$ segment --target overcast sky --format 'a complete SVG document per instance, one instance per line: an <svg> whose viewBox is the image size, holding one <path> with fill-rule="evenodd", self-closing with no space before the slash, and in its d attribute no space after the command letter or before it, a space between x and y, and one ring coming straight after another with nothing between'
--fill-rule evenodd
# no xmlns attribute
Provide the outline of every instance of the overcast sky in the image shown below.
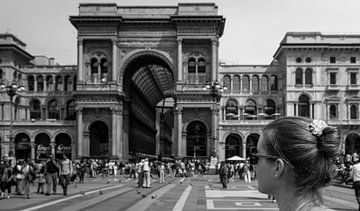
<svg viewBox="0 0 360 211"><path fill-rule="evenodd" d="M98 2L115 3L120 6L125 5L175 5L179 2L215 2L219 8L219 14L226 18L224 35L220 38L220 50L219 55L221 60L233 64L269 64L275 51L287 31L317 31L325 33L343 33L360 34L360 0L187 0L181 1L175 0L50 0L0 0L0 33L11 32L27 44L27 50L34 55L45 55L49 57L54 57L56 62L65 65L76 64L77 60L76 55L77 47L76 40L77 32L69 21L69 15L78 15L78 3Z"/></svg>

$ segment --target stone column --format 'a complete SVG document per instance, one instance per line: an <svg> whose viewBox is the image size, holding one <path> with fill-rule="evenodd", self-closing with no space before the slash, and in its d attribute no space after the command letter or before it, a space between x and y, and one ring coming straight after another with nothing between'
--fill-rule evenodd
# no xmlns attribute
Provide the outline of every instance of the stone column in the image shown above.
<svg viewBox="0 0 360 211"><path fill-rule="evenodd" d="M217 39L213 39L211 40L212 50L212 66L211 71L212 69L211 80L213 81L217 79Z"/></svg>
<svg viewBox="0 0 360 211"><path fill-rule="evenodd" d="M35 74L34 79L34 92L37 92L37 77Z"/></svg>
<svg viewBox="0 0 360 211"><path fill-rule="evenodd" d="M116 111L117 113L117 108L113 107L112 109L111 107L112 119L112 135L111 146L108 147L110 147L111 157L115 157L116 156L117 146L117 116Z"/></svg>
<svg viewBox="0 0 360 211"><path fill-rule="evenodd" d="M36 145L33 141L32 139L30 144L31 150L31 158L30 156L31 160L35 160L35 147Z"/></svg>
<svg viewBox="0 0 360 211"><path fill-rule="evenodd" d="M51 149L51 155L52 153L55 157L55 150L56 144L52 138L51 141L49 145L50 145Z"/></svg>
<svg viewBox="0 0 360 211"><path fill-rule="evenodd" d="M117 81L116 79L117 71L116 73L117 61L117 43L116 39L113 39L112 42L112 81Z"/></svg>
<svg viewBox="0 0 360 211"><path fill-rule="evenodd" d="M176 80L180 82L183 81L183 71L182 62L183 64L182 57L182 39L180 38L177 39L178 49L178 80Z"/></svg>
<svg viewBox="0 0 360 211"><path fill-rule="evenodd" d="M43 75L43 87L44 91L48 91L47 88L47 82L46 77L47 79L46 75Z"/></svg>
<svg viewBox="0 0 360 211"><path fill-rule="evenodd" d="M79 38L78 41L78 81L84 81L83 63L83 39Z"/></svg>
<svg viewBox="0 0 360 211"><path fill-rule="evenodd" d="M78 142L77 149L77 157L79 157L79 158L83 156L83 108L79 107L77 110L77 144Z"/></svg>
<svg viewBox="0 0 360 211"><path fill-rule="evenodd" d="M177 107L175 113L177 120L177 156L183 156L182 153L182 108Z"/></svg>
<svg viewBox="0 0 360 211"><path fill-rule="evenodd" d="M216 123L216 117L217 113L216 115L217 109L214 107L216 106L214 102L213 107L211 111L212 123L211 125L212 127L211 139L210 156L212 151L213 152L216 153L216 142L215 144L217 136L216 131L217 130Z"/></svg>
<svg viewBox="0 0 360 211"><path fill-rule="evenodd" d="M117 151L116 155L120 158L118 159L124 159L123 156L123 155L127 153L123 152L123 140L122 135L123 129L122 124L123 126L123 112L120 108L117 112L117 117L116 115L117 121L117 126L116 128L118 132L117 133L117 140L116 138L117 144Z"/></svg>

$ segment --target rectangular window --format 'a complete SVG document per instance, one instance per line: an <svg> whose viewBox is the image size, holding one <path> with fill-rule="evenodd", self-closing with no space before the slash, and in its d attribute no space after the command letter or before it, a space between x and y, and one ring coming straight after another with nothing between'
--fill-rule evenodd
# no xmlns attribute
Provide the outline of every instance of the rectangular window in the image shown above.
<svg viewBox="0 0 360 211"><path fill-rule="evenodd" d="M352 72L350 74L350 84L352 85L356 85L357 83L356 79L357 77L356 78L357 74L358 73Z"/></svg>
<svg viewBox="0 0 360 211"><path fill-rule="evenodd" d="M356 57L350 57L350 63L356 63Z"/></svg>
<svg viewBox="0 0 360 211"><path fill-rule="evenodd" d="M336 57L330 57L330 63L336 63Z"/></svg>
<svg viewBox="0 0 360 211"><path fill-rule="evenodd" d="M4 104L1 104L1 120L4 120Z"/></svg>
<svg viewBox="0 0 360 211"><path fill-rule="evenodd" d="M296 111L297 107L296 109L296 104L294 104L294 116L296 116Z"/></svg>
<svg viewBox="0 0 360 211"><path fill-rule="evenodd" d="M330 74L330 85L336 85L336 73L332 72Z"/></svg>

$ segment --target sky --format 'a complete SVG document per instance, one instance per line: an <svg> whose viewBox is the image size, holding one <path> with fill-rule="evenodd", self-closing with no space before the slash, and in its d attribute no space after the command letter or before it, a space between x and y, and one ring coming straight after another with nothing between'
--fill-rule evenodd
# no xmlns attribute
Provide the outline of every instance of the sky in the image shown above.
<svg viewBox="0 0 360 211"><path fill-rule="evenodd" d="M115 3L119 6L140 5L161 5L174 6L181 2L215 2L218 6L219 12L226 20L224 34L220 39L219 56L220 60L228 64L253 65L265 65L270 64L273 55L278 47L286 32L320 32L328 34L360 34L360 0L180 0L61 0L0 0L0 33L11 33L27 44L26 50L33 55L44 55L50 57L54 57L56 62L62 65L72 65L77 63L77 31L69 21L69 16L78 14L78 3Z"/></svg>

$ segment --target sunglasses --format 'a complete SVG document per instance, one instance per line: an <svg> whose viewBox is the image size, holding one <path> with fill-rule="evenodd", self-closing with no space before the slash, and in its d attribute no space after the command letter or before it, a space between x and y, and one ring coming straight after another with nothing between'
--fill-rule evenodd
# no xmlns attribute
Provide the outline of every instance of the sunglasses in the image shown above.
<svg viewBox="0 0 360 211"><path fill-rule="evenodd" d="M290 162L278 156L270 155L259 153L258 152L256 148L253 148L251 151L250 158L250 162L252 165L256 165L261 157L264 158L273 160L280 159L282 160L292 168L294 168L292 164L290 164Z"/></svg>

